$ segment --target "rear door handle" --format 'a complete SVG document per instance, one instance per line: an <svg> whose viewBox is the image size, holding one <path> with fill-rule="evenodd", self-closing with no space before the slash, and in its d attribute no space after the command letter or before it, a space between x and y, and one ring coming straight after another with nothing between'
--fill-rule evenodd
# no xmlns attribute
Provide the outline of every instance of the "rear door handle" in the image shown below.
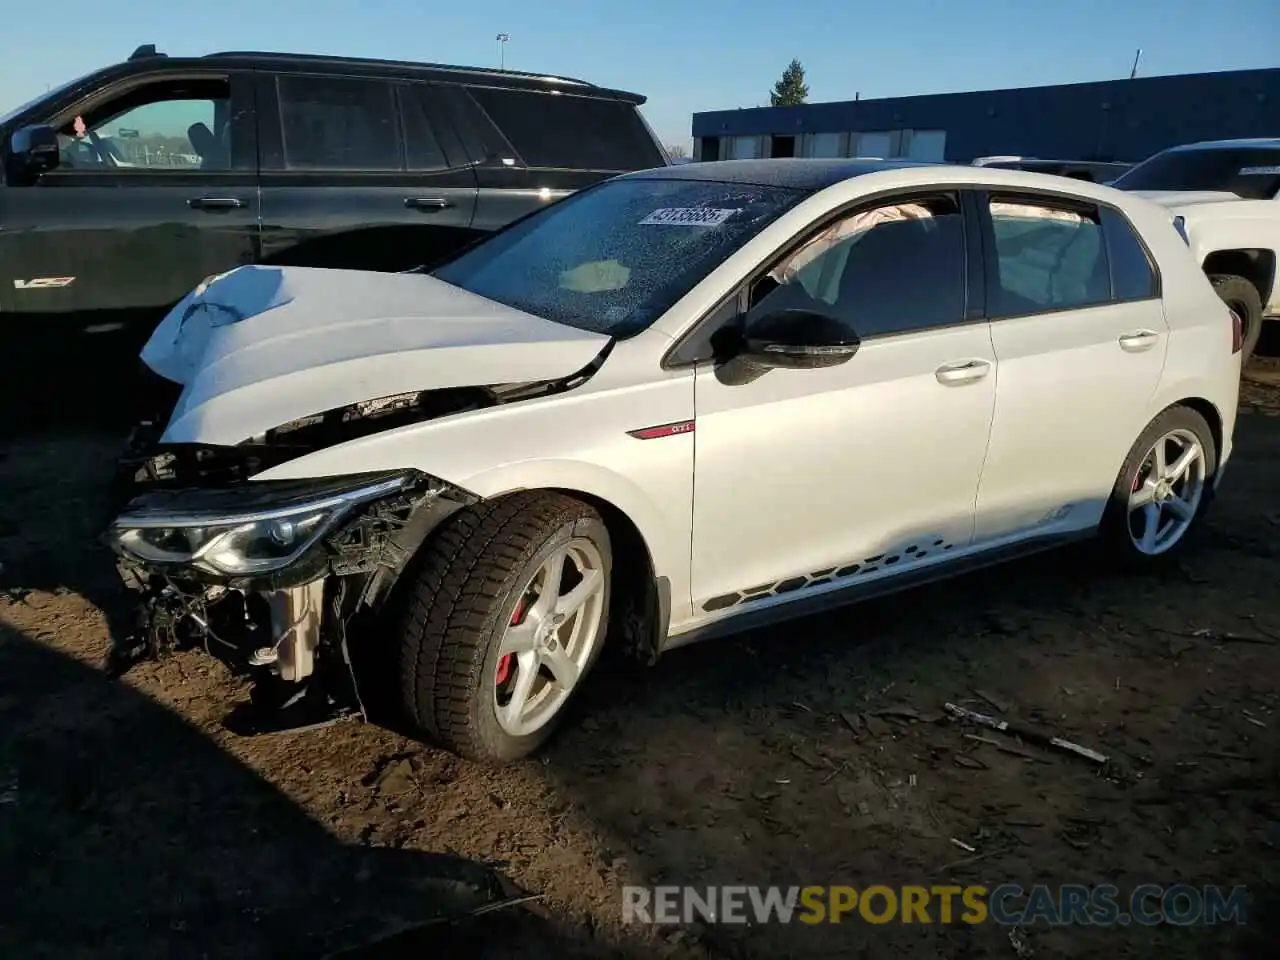
<svg viewBox="0 0 1280 960"><path fill-rule="evenodd" d="M990 371L991 364L984 360L975 359L944 364L936 370L935 375L938 381L945 385L959 385L978 381L986 377Z"/></svg>
<svg viewBox="0 0 1280 960"><path fill-rule="evenodd" d="M442 198L422 198L408 197L404 201L405 206L412 209L416 209L425 212L433 212L446 209L452 206L450 202Z"/></svg>
<svg viewBox="0 0 1280 960"><path fill-rule="evenodd" d="M1159 334L1151 330L1141 330L1123 335L1119 338L1120 347L1127 352L1140 352L1151 348L1158 342Z"/></svg>
<svg viewBox="0 0 1280 960"><path fill-rule="evenodd" d="M188 208L207 211L222 211L242 208L246 206L245 202L237 198L213 197L191 199L187 201Z"/></svg>

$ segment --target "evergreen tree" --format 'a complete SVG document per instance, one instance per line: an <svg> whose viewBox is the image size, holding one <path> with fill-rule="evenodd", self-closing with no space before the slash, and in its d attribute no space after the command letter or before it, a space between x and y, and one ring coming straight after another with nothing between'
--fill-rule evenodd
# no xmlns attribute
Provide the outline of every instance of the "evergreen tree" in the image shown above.
<svg viewBox="0 0 1280 960"><path fill-rule="evenodd" d="M793 59L784 71L780 79L774 86L770 96L772 106L793 106L802 104L807 101L809 90L805 80L804 68L798 59Z"/></svg>

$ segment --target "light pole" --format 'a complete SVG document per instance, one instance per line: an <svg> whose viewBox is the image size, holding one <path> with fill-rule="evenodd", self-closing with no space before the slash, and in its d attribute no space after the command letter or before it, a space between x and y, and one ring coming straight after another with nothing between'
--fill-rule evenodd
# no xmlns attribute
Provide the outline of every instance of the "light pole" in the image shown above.
<svg viewBox="0 0 1280 960"><path fill-rule="evenodd" d="M505 44L511 39L508 33L497 33L496 38L498 48L500 64L500 69L505 69Z"/></svg>

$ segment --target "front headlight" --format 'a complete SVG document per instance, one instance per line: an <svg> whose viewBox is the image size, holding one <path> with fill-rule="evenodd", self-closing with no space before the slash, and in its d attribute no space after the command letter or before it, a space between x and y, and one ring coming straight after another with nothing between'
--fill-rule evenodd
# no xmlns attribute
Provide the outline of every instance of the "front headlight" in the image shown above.
<svg viewBox="0 0 1280 960"><path fill-rule="evenodd" d="M134 502L112 525L109 537L116 549L146 564L191 566L216 574L247 576L270 573L288 566L308 551L359 505L394 494L412 484L414 473L355 475L316 481L252 482L239 487L216 490L192 490L155 493Z"/></svg>

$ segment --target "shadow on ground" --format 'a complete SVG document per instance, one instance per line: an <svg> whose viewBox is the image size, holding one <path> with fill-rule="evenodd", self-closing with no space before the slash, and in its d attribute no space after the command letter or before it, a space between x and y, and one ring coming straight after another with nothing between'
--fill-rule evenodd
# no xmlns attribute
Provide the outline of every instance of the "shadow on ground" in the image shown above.
<svg viewBox="0 0 1280 960"><path fill-rule="evenodd" d="M1280 417L1244 416L1226 490L1198 549L1159 577L1102 575L1079 551L1048 556L757 634L673 653L652 670L605 669L596 675L571 724L540 759L505 770L484 770L371 726L349 725L297 736L238 742L212 721L243 691L192 654L111 682L94 671L121 600L107 555L95 547L97 493L117 441L68 435L0 446L0 593L0 908L0 956L303 957L435 916L501 900L509 891L492 866L546 902L496 911L470 923L471 942L446 946L425 932L366 950L364 956L518 956L621 955L631 941L660 956L1010 958L1018 955L1005 930L990 925L688 926L645 938L618 923L623 884L1117 883L1247 884L1258 897L1254 928L1030 929L1037 957L1252 958L1274 941L1280 841L1280 645L1280 596L1275 589L1280 529ZM978 691L1027 719L1111 756L1107 770L1044 750L1011 755L940 717L946 700L1000 713Z"/></svg>

